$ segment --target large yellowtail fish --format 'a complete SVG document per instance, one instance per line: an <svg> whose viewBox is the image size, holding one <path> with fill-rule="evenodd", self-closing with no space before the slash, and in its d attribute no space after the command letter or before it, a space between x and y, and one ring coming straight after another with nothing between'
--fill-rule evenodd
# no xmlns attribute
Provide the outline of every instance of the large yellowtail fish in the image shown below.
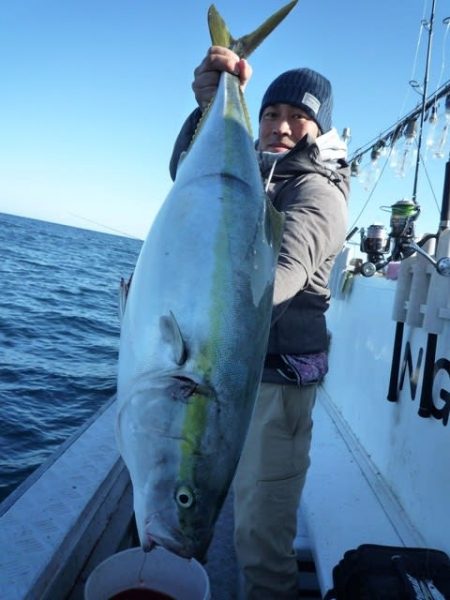
<svg viewBox="0 0 450 600"><path fill-rule="evenodd" d="M274 275L282 232L282 219L267 200L257 162L247 110L237 76L223 73L213 104L204 116L191 146L179 167L175 183L153 224L139 256L127 298L122 324L119 361L117 430L119 449L129 470L133 486L135 515L142 548L147 551L157 544L183 557L203 558L212 536L214 525L236 469L251 416L261 376L271 316ZM209 23L213 45L227 46L243 57L248 55L295 5L295 0L276 13L251 35L234 41L214 6L209 9Z"/></svg>

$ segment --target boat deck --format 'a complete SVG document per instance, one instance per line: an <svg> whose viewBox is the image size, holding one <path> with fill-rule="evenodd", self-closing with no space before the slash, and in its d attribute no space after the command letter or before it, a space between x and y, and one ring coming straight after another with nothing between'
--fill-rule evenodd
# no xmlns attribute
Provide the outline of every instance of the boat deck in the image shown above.
<svg viewBox="0 0 450 600"><path fill-rule="evenodd" d="M137 544L132 507L132 492L128 474L117 451L114 434L115 405L112 401L104 407L0 505L0 585L2 600L83 600L85 582L95 566L111 555ZM231 492L220 514L205 567L209 576L213 600L238 600L238 571L233 544L233 519ZM303 598L320 598L314 575L311 556L304 538L300 552L300 563L305 572L300 577Z"/></svg>
<svg viewBox="0 0 450 600"><path fill-rule="evenodd" d="M239 573L233 543L233 518L232 497L231 492L225 503L217 523L213 540L208 553L208 560L205 565L210 581L212 600L241 600L238 592L239 588ZM308 547L307 531L303 530L297 537L297 552L299 568L299 598L306 600L316 600L322 597L320 591L311 552Z"/></svg>
<svg viewBox="0 0 450 600"><path fill-rule="evenodd" d="M362 544L375 544L397 546L426 546L425 541L409 520L405 511L391 491L359 441L354 435L330 399L324 386L319 391L314 414L314 432L311 450L311 463L299 511L299 520L307 529L308 544L314 558L319 585L323 594L332 587L332 569L342 558L345 552Z"/></svg>
<svg viewBox="0 0 450 600"><path fill-rule="evenodd" d="M44 600L82 600L85 581L95 566L112 554L137 544L132 507L132 492L128 474L118 453L114 437L115 406L113 402L104 408L0 506L0 589L5 600L22 600L29 598ZM299 564L299 594L306 599L320 598L332 585L332 568L347 550L365 542L395 545L423 545L422 541L366 456L341 419L322 389L314 413L315 429L311 454L312 462L299 511L299 530L295 543ZM233 545L233 519L231 492L219 517L205 567L209 575L213 600L239 600L238 571Z"/></svg>

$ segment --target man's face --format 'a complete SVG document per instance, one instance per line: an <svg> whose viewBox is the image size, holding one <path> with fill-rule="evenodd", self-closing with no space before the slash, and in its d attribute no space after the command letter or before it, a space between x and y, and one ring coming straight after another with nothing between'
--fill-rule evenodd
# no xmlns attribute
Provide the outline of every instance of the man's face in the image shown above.
<svg viewBox="0 0 450 600"><path fill-rule="evenodd" d="M284 152L294 147L306 134L310 134L314 139L319 135L319 129L316 123L301 109L288 104L279 103L265 108L262 114L259 126L259 137L258 150L273 152Z"/></svg>

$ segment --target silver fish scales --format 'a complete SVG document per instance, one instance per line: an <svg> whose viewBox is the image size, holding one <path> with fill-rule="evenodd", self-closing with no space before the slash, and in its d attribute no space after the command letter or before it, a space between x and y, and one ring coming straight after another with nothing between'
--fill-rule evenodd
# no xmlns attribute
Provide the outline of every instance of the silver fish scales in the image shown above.
<svg viewBox="0 0 450 600"><path fill-rule="evenodd" d="M120 451L129 470L133 486L135 515L142 547L147 551L157 544L185 557L203 558L211 539L215 522L232 480L245 438L261 376L271 316L274 275L284 222L266 198L256 157L247 110L237 76L223 73L213 104L204 115L192 144L179 167L175 183L154 221L137 262L126 303L121 330L117 398L117 438ZM292 2L269 19L251 35L233 40L214 6L208 11L212 43L226 45L245 57L280 22L297 2Z"/></svg>

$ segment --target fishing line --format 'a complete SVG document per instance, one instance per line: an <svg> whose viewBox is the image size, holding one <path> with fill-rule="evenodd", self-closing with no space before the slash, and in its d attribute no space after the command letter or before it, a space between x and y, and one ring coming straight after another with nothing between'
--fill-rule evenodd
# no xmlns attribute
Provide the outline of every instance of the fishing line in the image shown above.
<svg viewBox="0 0 450 600"><path fill-rule="evenodd" d="M142 585L145 581L143 574L144 569L146 560L148 555L149 554L145 552L143 557L142 559L142 563L139 570L138 575L138 582Z"/></svg>
<svg viewBox="0 0 450 600"><path fill-rule="evenodd" d="M369 195L360 212L355 219L349 230L350 231L353 229L367 207L372 197L385 170L390 158L393 149L392 145L389 152L377 178L369 194Z"/></svg>
<svg viewBox="0 0 450 600"><path fill-rule="evenodd" d="M445 53L447 43L447 39L450 28L450 17L448 17L443 20L443 24L447 26L444 35L442 45L442 56L440 72L436 89L440 88L444 73L446 61L445 62L446 51ZM433 104L433 109L436 110L438 105L436 97Z"/></svg>
<svg viewBox="0 0 450 600"><path fill-rule="evenodd" d="M420 22L420 26L418 38L415 55L410 79L413 80L415 79L418 58L420 45L421 44L422 34L425 26L428 22L426 18L427 10L427 0L424 0L422 18Z"/></svg>
<svg viewBox="0 0 450 600"><path fill-rule="evenodd" d="M426 18L427 10L427 0L424 0L423 7L423 12L419 30L412 70L411 71L410 82L415 80L415 76L417 68L418 57L422 39L422 35L424 28L424 26L427 22ZM411 85L407 88L399 115L401 115L404 113L406 104L411 90Z"/></svg>
<svg viewBox="0 0 450 600"><path fill-rule="evenodd" d="M433 185L426 166L425 160L421 152L420 154L420 160L428 182L430 189L432 195L435 202L437 209L439 215L440 213L440 207L434 190Z"/></svg>
<svg viewBox="0 0 450 600"><path fill-rule="evenodd" d="M127 232L125 232L116 228L111 227L97 221L69 211L65 211L70 215L82 220L96 225L102 228L129 238L134 239L141 241L141 239Z"/></svg>
<svg viewBox="0 0 450 600"><path fill-rule="evenodd" d="M438 90L441 85L445 68L445 64L446 64L445 60L446 54L445 49L446 51L447 40L450 28L450 17L448 17L443 20L443 24L445 24L446 28L442 44L442 59L440 73L437 86L436 87Z"/></svg>

